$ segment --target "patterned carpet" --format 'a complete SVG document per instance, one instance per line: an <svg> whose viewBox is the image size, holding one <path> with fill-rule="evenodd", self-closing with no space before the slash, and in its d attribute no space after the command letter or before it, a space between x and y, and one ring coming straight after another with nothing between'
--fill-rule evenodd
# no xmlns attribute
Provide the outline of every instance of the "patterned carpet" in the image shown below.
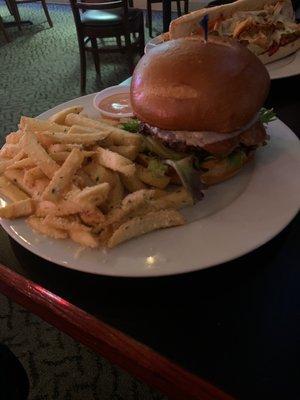
<svg viewBox="0 0 300 400"><path fill-rule="evenodd" d="M8 346L22 362L29 376L31 385L30 400L160 400L167 399L80 345L43 321L0 295L0 341ZM55 28L49 29L40 5L32 5L20 6L22 18L31 20L35 25L26 28L20 33L15 27L8 30L12 40L11 44L5 44L3 37L0 33L0 142L8 131L15 129L21 115L35 116L55 105L73 98L79 96L79 59L73 18L68 6L48 5ZM88 64L87 92L94 92L104 87L116 84L127 78L130 74L120 55L108 55L102 58L102 83L96 82L92 60ZM11 19L3 2L0 1L0 14L6 21ZM157 12L153 23L161 23L161 18Z"/></svg>

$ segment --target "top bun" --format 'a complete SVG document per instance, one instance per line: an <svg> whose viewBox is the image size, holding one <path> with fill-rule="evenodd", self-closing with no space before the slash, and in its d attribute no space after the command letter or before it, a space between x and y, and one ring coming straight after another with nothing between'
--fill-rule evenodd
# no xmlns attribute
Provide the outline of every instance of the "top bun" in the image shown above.
<svg viewBox="0 0 300 400"><path fill-rule="evenodd" d="M166 42L152 49L140 60L133 74L131 86L131 100L134 113L142 121L162 129L197 131L211 131L225 133L234 131L249 123L262 106L268 94L270 83L269 75L266 69L259 59L244 46L235 41L211 36L207 43L198 37L182 38Z"/></svg>

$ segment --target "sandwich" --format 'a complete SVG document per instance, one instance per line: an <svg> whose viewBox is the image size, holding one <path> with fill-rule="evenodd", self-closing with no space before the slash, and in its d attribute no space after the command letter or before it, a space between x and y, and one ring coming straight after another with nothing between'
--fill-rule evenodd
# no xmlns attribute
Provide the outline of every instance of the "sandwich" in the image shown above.
<svg viewBox="0 0 300 400"><path fill-rule="evenodd" d="M133 74L131 85L131 103L136 119L123 125L125 129L139 132L144 138L144 151L147 161L154 173L156 168L158 173L175 174L181 182L193 195L195 199L200 197L201 188L221 182L235 175L247 163L253 158L256 150L267 142L268 137L264 125L274 118L273 112L261 109L269 92L270 80L267 70L258 58L245 47L233 40L212 36L206 42L196 37L182 38L166 42L154 48L140 60Z"/></svg>
<svg viewBox="0 0 300 400"><path fill-rule="evenodd" d="M296 52L300 47L300 24L295 23L295 17L291 0L238 0L232 3L198 10L172 21L170 25L169 38L174 39L195 35L202 35L202 29L199 23L205 14L209 16L209 32L214 35L236 39L259 57L264 64L275 61Z"/></svg>

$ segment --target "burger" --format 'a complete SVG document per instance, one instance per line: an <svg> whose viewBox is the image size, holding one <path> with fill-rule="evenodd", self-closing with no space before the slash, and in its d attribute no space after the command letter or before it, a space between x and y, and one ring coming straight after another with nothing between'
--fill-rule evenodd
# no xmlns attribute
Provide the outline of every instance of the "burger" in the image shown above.
<svg viewBox="0 0 300 400"><path fill-rule="evenodd" d="M193 194L195 198L199 197L199 188L219 183L233 176L247 163L253 158L256 150L266 144L268 137L264 125L275 117L273 113L262 108L269 91L270 79L267 70L258 58L244 46L233 40L212 36L207 41L192 37L173 40L161 44L142 57L133 74L131 85L131 103L135 115L139 133L143 134L145 141L145 150L155 161L151 164L162 170L161 165L168 165L182 182Z"/></svg>

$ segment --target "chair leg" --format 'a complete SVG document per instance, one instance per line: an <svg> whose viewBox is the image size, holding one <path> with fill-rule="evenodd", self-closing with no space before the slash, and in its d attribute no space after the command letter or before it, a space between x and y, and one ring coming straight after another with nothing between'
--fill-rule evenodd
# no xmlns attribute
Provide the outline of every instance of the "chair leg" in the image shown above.
<svg viewBox="0 0 300 400"><path fill-rule="evenodd" d="M1 30L8 44L9 41L10 43L10 40L5 28L4 24L3 23L2 17L0 15L0 32Z"/></svg>
<svg viewBox="0 0 300 400"><path fill-rule="evenodd" d="M53 25L53 23L50 16L45 0L41 0L41 3L44 10L44 12L46 16L47 21L49 25L52 29Z"/></svg>
<svg viewBox="0 0 300 400"><path fill-rule="evenodd" d="M10 5L12 13L14 17L16 23L18 27L19 31L22 31L21 20L20 14L18 8L18 6L15 0L8 0L8 2Z"/></svg>
<svg viewBox="0 0 300 400"><path fill-rule="evenodd" d="M177 12L179 18L182 14L181 11L181 7L180 0L176 0L177 8Z"/></svg>
<svg viewBox="0 0 300 400"><path fill-rule="evenodd" d="M134 69L134 62L133 58L134 56L131 41L130 37L130 33L125 33L125 40L126 50L128 58L128 62L130 73L132 73Z"/></svg>
<svg viewBox="0 0 300 400"><path fill-rule="evenodd" d="M184 0L184 13L187 14L189 13L189 0Z"/></svg>
<svg viewBox="0 0 300 400"><path fill-rule="evenodd" d="M84 42L84 39L79 39L79 43L80 63L80 90L81 94L85 94L86 88L86 54Z"/></svg>
<svg viewBox="0 0 300 400"><path fill-rule="evenodd" d="M121 36L116 36L116 39L117 45L120 49L121 51L122 49L122 47Z"/></svg>
<svg viewBox="0 0 300 400"><path fill-rule="evenodd" d="M144 23L143 18L142 18L140 26L139 35L139 52L142 58L143 54L144 56L145 40L144 27Z"/></svg>
<svg viewBox="0 0 300 400"><path fill-rule="evenodd" d="M100 68L99 55L98 50L97 39L95 38L91 38L91 43L93 51L92 52L94 62L96 73L96 74L100 76Z"/></svg>
<svg viewBox="0 0 300 400"><path fill-rule="evenodd" d="M11 15L13 15L13 11L11 7L11 5L9 1L10 0L5 0L6 5Z"/></svg>
<svg viewBox="0 0 300 400"><path fill-rule="evenodd" d="M147 0L147 20L148 24L149 36L152 37L152 11L151 0Z"/></svg>

